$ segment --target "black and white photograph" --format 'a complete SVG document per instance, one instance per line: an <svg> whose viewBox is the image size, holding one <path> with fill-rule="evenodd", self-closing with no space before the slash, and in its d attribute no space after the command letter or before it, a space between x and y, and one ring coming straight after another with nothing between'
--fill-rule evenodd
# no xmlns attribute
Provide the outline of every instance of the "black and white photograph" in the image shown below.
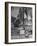
<svg viewBox="0 0 37 46"><path fill-rule="evenodd" d="M7 3L6 1L6 8L5 6L6 10L4 11L6 11L5 15L6 13L5 17L6 15L6 29L8 29L4 32L6 33L5 39L7 43L22 43L25 42L23 43L35 42L36 40L35 36L36 38L36 18L35 20L36 16L36 12L35 14L36 10L36 4L34 3L16 3L18 2L14 3L15 2Z"/></svg>
<svg viewBox="0 0 37 46"><path fill-rule="evenodd" d="M24 7L25 8L21 7L11 7L11 39L23 39L28 38L32 38L32 8Z"/></svg>

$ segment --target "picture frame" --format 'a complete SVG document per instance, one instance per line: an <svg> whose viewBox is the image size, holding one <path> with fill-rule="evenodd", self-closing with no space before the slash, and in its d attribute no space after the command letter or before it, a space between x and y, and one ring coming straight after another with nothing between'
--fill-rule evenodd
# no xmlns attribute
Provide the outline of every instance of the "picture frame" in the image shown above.
<svg viewBox="0 0 37 46"><path fill-rule="evenodd" d="M29 3L17 2L5 2L5 44L11 44L24 43L32 43L36 42L36 3Z"/></svg>

